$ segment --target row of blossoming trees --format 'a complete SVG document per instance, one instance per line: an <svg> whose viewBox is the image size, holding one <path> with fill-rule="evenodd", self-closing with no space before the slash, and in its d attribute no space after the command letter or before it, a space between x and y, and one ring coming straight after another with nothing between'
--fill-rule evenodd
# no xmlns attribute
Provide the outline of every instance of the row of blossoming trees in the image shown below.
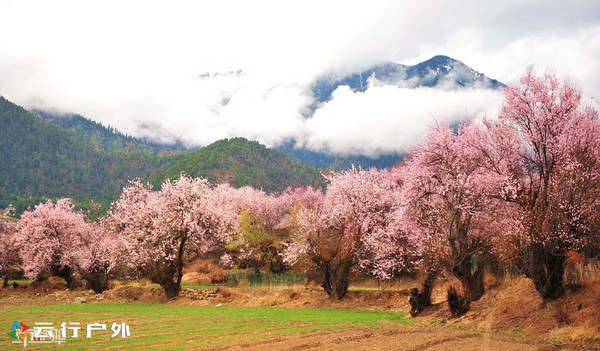
<svg viewBox="0 0 600 351"><path fill-rule="evenodd" d="M356 269L387 280L404 271L417 272L424 282L421 291L413 290L413 312L417 313L429 304L432 284L441 271L457 277L465 302L477 300L484 294L483 277L487 265L516 270L531 278L544 301L556 299L564 292L563 277L568 250L582 251L588 255L597 255L600 241L600 127L597 111L583 103L580 93L570 83L560 81L552 74L537 75L530 67L520 81L506 89L505 101L496 119L463 124L457 130L441 125L435 126L403 163L389 170L353 170L328 175L329 184L325 192L309 188L290 189L280 194L269 194L247 187L235 189L227 185L210 185L204 180L185 177L165 182L158 192L138 179L127 186L108 214L99 221L91 222L66 199L38 205L33 211L26 211L16 225L5 224L2 242L10 248L2 252L0 269L4 274L20 266L29 278L39 280L50 274L63 277L70 286L80 278L96 291L107 289L109 279L119 275L148 277L161 286L169 298L179 294L184 265L200 255L219 257L225 266L242 265L258 270L267 267L276 273L294 265L313 268L328 295L341 299L346 294L351 270Z"/></svg>

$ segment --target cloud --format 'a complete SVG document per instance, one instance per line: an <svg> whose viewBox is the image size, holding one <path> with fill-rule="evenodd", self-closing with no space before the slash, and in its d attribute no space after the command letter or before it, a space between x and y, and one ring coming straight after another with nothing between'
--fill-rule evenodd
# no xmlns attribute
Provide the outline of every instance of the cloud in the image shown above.
<svg viewBox="0 0 600 351"><path fill-rule="evenodd" d="M400 150L416 140L435 117L440 120L494 113L498 99L495 94L479 89L460 91L411 90L398 87L373 85L363 95L339 88L333 100L322 106L311 119L305 120L301 114L311 102L310 84L327 72L348 73L385 61L414 64L439 53L451 56L492 78L507 82L515 80L528 64L554 69L558 75L571 77L590 96L600 97L600 68L594 60L600 56L600 1L541 1L488 3L474 0L450 1L326 1L234 1L212 2L105 1L92 3L77 1L38 1L16 2L0 0L0 32L5 34L0 49L0 94L26 107L78 113L132 135L149 137L161 141L181 140L188 145L205 145L224 137L243 136L272 145L294 138L313 149L324 148L332 151L368 154Z"/></svg>
<svg viewBox="0 0 600 351"><path fill-rule="evenodd" d="M305 138L300 142L306 147L313 150L325 149L337 154L362 154L368 156L374 156L380 154L406 151L413 145L428 131L428 127L437 122L452 122L472 118L491 117L495 115L502 100L502 92L485 89L442 90L431 88L421 88L413 89L387 85L372 85L364 93L353 92L346 86L339 87L333 94L333 98L316 111L312 118L306 121L307 129Z"/></svg>

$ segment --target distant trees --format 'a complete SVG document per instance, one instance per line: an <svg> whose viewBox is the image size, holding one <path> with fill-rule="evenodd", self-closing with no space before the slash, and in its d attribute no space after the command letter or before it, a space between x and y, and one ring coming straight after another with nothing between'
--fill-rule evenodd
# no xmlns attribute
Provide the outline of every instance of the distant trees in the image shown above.
<svg viewBox="0 0 600 351"><path fill-rule="evenodd" d="M311 206L322 199L322 191L310 187L289 188L280 194L270 194L248 187L243 187L239 189L232 189L232 200L236 203L240 216L239 228L228 245L228 252L241 267L251 267L258 273L264 266L274 273L282 273L288 268L283 259L283 252L291 237L294 227L294 213L299 206Z"/></svg>

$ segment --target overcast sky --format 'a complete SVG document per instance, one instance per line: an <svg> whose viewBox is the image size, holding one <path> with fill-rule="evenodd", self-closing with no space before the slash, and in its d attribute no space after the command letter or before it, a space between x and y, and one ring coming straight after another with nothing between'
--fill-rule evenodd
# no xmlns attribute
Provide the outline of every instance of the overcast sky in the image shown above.
<svg viewBox="0 0 600 351"><path fill-rule="evenodd" d="M539 71L550 69L576 83L589 98L600 97L600 2L596 1L284 1L0 1L0 95L25 107L78 113L132 135L147 136L168 142L178 138L189 145L205 145L224 137L244 136L272 146L292 137L308 148L371 155L383 152L402 151L415 142L433 121L495 115L503 95L485 90L463 90L409 89L374 84L364 93L355 93L343 86L308 120L301 115L312 101L309 85L326 72L349 73L386 60L412 65L438 54L448 55L491 77L508 84L518 78L528 64L535 64Z"/></svg>

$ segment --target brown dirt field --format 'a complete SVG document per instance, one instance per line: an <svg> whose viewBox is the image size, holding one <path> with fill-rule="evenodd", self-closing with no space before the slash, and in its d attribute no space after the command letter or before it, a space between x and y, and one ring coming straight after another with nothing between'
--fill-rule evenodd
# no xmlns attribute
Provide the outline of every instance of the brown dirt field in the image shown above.
<svg viewBox="0 0 600 351"><path fill-rule="evenodd" d="M300 335L282 336L258 342L233 345L228 345L226 349L234 351L239 350L250 351L254 350L287 351L316 350L349 351L360 350L403 350L410 351L433 350L490 350L523 351L580 350L589 349L574 345L556 345L546 341L512 337L464 331L438 327L418 327L400 325L381 329L363 328L349 330L313 333ZM221 348L214 348L210 350L221 350Z"/></svg>
<svg viewBox="0 0 600 351"><path fill-rule="evenodd" d="M391 325L380 329L366 328L281 336L253 343L228 345L227 350L341 350L345 351L360 350L527 350L600 350L600 284L591 284L577 290L568 290L563 298L544 306L531 281L522 277L500 279L488 279L486 292L481 300L472 303L470 311L462 318L450 319L445 300L445 290L453 281L438 284L434 292L434 305L415 320L415 326ZM36 304L79 303L83 299L94 301L132 302L211 306L221 305L240 306L270 306L324 308L408 312L407 290L350 291L343 301L330 300L320 288L313 286L296 286L292 288L223 288L198 291L185 289L179 298L165 302L162 290L151 286L146 282L117 284L113 289L98 295L91 295L86 290L69 291L59 284L46 284L40 287L0 288L0 307L7 304Z"/></svg>

